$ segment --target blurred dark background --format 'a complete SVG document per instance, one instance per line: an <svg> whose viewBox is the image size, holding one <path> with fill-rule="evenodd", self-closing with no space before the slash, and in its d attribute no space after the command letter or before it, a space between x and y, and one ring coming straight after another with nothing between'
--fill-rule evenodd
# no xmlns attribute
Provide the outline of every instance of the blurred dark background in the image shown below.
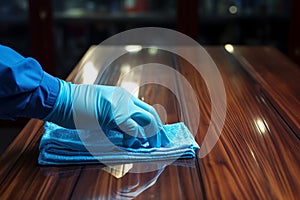
<svg viewBox="0 0 300 200"><path fill-rule="evenodd" d="M26 56L34 56L41 62L46 70L62 78L66 77L91 44L98 44L107 38L122 31L138 27L150 26L165 27L180 31L194 38L202 45L221 45L226 43L246 45L273 45L288 55L293 0L190 0L186 1L181 0L64 0L1 0L0 5L0 43L11 46Z"/></svg>
<svg viewBox="0 0 300 200"><path fill-rule="evenodd" d="M61 78L65 78L92 44L98 44L112 35L132 28L150 26L163 27L177 30L188 35L196 40L202 45L223 45L227 43L245 45L273 45L296 62L300 64L300 46L299 39L300 16L297 8L300 8L299 0L163 0L45 0L0 0L0 43L12 47L25 56L31 56L39 60L46 71ZM0 127L23 126L26 120L22 119L15 122L0 121ZM6 137L4 133L0 133L0 137Z"/></svg>

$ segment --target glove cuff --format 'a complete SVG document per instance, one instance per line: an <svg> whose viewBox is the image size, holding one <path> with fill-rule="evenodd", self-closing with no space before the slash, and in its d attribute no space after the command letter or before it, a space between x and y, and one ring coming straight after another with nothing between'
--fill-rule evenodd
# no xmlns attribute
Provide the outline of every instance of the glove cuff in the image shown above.
<svg viewBox="0 0 300 200"><path fill-rule="evenodd" d="M66 82L58 78L59 82L59 93L55 103L52 110L43 120L52 122L63 126L67 128L75 128L72 116L72 85L70 82Z"/></svg>

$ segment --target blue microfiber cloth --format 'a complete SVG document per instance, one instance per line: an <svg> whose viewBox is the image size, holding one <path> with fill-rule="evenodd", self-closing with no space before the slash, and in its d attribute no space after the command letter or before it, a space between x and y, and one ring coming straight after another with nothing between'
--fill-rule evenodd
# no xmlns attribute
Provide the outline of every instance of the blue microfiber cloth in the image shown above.
<svg viewBox="0 0 300 200"><path fill-rule="evenodd" d="M45 130L40 142L40 154L37 162L42 165L58 165L81 164L94 164L98 163L111 164L120 163L141 162L152 161L175 160L179 158L194 158L199 147L191 133L182 122L164 126L166 133L170 140L170 142L166 147L156 148L148 148L146 143L143 147L135 149L134 148L122 147L123 134L117 131L111 131L108 135L100 134L96 131L78 130L74 130L63 128L53 123L46 122L44 126Z"/></svg>

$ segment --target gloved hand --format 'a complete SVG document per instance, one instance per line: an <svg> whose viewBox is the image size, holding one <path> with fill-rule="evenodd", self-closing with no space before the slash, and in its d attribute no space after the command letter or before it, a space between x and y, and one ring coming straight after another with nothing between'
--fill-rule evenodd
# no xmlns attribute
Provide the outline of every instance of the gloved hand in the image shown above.
<svg viewBox="0 0 300 200"><path fill-rule="evenodd" d="M159 147L167 145L170 142L166 135L161 121L157 113L153 107L133 96L124 89L120 87L97 85L80 85L68 83L60 79L60 92L53 109L46 117L44 120L52 122L67 128L72 128L97 129L99 124L104 133L108 133L111 130L117 130L124 133L123 142L123 146L137 148L141 146L143 142L148 141L151 148L152 147Z"/></svg>

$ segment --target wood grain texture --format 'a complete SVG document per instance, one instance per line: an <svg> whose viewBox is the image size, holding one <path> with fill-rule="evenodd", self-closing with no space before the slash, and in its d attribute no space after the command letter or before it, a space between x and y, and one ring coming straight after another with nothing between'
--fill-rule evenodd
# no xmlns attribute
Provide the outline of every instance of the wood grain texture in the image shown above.
<svg viewBox="0 0 300 200"><path fill-rule="evenodd" d="M41 121L31 120L15 140L0 158L0 199L128 199L132 198L139 199L296 199L300 194L300 182L298 178L300 172L299 107L299 84L295 84L300 76L299 70L289 61L275 49L267 47L236 47L234 54L227 53L222 47L207 47L206 49L217 66L223 79L226 92L226 98L227 106L225 124L221 135L213 150L205 157L192 160L181 160L156 171L141 173L128 173L118 179L106 170L103 165L63 166L51 167L39 166L37 162L39 141L43 130ZM128 82L136 84L139 89L136 94L139 98L156 107L164 123L171 123L182 121L195 129L196 139L201 146L207 132L212 113L211 108L212 104L207 86L203 78L187 60L165 51L159 50L156 55L149 54L147 48L135 54L125 54L115 61L98 77L94 77L98 84L117 85L125 87ZM66 80L80 83L87 80L84 76L87 60L96 48L91 48ZM188 81L196 95L199 111L193 107L193 100L189 96L189 91L182 87L182 81L176 72L180 72ZM155 64L145 65L138 71L133 67L146 63L159 63L171 67L172 71L157 71L148 69ZM176 92L159 84L164 81L173 85ZM161 104L164 109L156 105ZM200 123L196 121L200 116ZM215 133L217 137L217 127Z"/></svg>
<svg viewBox="0 0 300 200"><path fill-rule="evenodd" d="M209 49L210 54L219 68L225 84L227 95L227 112L225 125L219 141L211 153L206 157L199 161L207 198L216 199L222 198L231 199L298 199L300 183L295 177L300 173L299 145L299 141L290 128L281 117L270 103L261 90L262 86L252 78L236 59L221 48L219 49Z"/></svg>
<svg viewBox="0 0 300 200"><path fill-rule="evenodd" d="M300 71L300 67L293 63L286 57L276 49L271 47L253 47L249 48L241 47L236 47L233 55L249 73L255 80L258 83L264 88L263 92L265 93L268 98L276 108L277 111L279 112L292 128L299 138L300 136L300 86L300 76L299 78Z"/></svg>

